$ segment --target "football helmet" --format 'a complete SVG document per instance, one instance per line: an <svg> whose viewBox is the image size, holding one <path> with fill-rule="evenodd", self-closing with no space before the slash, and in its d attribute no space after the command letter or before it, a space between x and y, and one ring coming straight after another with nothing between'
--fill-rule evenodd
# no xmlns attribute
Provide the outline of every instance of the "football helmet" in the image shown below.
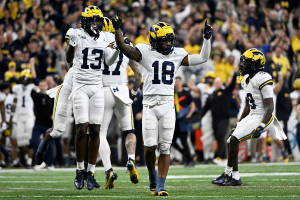
<svg viewBox="0 0 300 200"><path fill-rule="evenodd" d="M82 27L88 34L96 39L99 37L99 34L102 29L103 23L103 14L100 9L96 6L87 6L81 14L81 25Z"/></svg>
<svg viewBox="0 0 300 200"><path fill-rule="evenodd" d="M102 31L104 31L114 33L115 31L115 30L112 23L110 19L106 17L103 17L103 22Z"/></svg>
<svg viewBox="0 0 300 200"><path fill-rule="evenodd" d="M151 47L157 51L158 52L164 54L162 55L167 55L171 53L173 51L174 45L176 41L176 37L174 33L174 31L170 25L164 22L161 22L157 23L150 28L149 35L149 40ZM163 48L162 45L168 46L166 47L168 48ZM170 42L170 44L167 44L167 42Z"/></svg>
<svg viewBox="0 0 300 200"><path fill-rule="evenodd" d="M294 81L293 85L294 89L296 89L300 90L300 78L298 78Z"/></svg>
<svg viewBox="0 0 300 200"><path fill-rule="evenodd" d="M21 72L20 77L19 79L20 81L23 85L26 85L30 83L33 77L29 69L25 69Z"/></svg>
<svg viewBox="0 0 300 200"><path fill-rule="evenodd" d="M240 64L239 69L242 75L248 74L259 71L263 70L265 63L266 60L264 55L262 52L255 48L252 48L247 50L241 55L240 60Z"/></svg>

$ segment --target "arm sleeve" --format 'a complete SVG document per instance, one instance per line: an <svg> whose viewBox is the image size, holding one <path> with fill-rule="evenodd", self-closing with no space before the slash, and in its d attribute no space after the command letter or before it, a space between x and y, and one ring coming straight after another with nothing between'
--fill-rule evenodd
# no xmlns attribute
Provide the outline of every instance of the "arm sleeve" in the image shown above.
<svg viewBox="0 0 300 200"><path fill-rule="evenodd" d="M113 64L117 59L119 55L120 51L118 50L113 49L109 47L108 47L104 49L104 55L105 63L109 66Z"/></svg>
<svg viewBox="0 0 300 200"><path fill-rule="evenodd" d="M193 66L206 62L209 58L209 56L211 52L211 44L210 40L204 39L203 45L201 51L199 55L188 55L188 58L189 66Z"/></svg>
<svg viewBox="0 0 300 200"><path fill-rule="evenodd" d="M267 85L261 89L261 91L263 99L269 98L273 98L274 93L273 90L272 86L271 85Z"/></svg>

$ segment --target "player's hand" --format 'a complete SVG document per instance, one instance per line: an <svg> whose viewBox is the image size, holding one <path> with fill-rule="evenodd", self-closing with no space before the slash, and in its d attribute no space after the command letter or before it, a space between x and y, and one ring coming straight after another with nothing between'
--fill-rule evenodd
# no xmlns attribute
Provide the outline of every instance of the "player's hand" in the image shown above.
<svg viewBox="0 0 300 200"><path fill-rule="evenodd" d="M69 44L74 47L77 46L78 42L79 35L75 29L75 32L71 35L70 36L69 40Z"/></svg>
<svg viewBox="0 0 300 200"><path fill-rule="evenodd" d="M262 127L261 125L259 126L253 130L251 134L251 138L259 138L261 135L264 129L264 127Z"/></svg>
<svg viewBox="0 0 300 200"><path fill-rule="evenodd" d="M9 122L11 123L7 123L7 129L6 129L4 134L6 138L7 137L10 137L12 132L13 122Z"/></svg>
<svg viewBox="0 0 300 200"><path fill-rule="evenodd" d="M134 101L135 98L137 94L137 91L134 91L132 88L130 91L130 99Z"/></svg>
<svg viewBox="0 0 300 200"><path fill-rule="evenodd" d="M114 29L117 30L119 29L122 24L122 19L119 14L119 10L117 10L117 15L115 17L111 18L111 20L113 24Z"/></svg>
<svg viewBox="0 0 300 200"><path fill-rule="evenodd" d="M207 24L207 19L205 22L204 34L204 38L208 40L209 39L211 38L213 29L211 25Z"/></svg>
<svg viewBox="0 0 300 200"><path fill-rule="evenodd" d="M7 123L6 122L2 122L1 128L3 132L4 131L7 129Z"/></svg>

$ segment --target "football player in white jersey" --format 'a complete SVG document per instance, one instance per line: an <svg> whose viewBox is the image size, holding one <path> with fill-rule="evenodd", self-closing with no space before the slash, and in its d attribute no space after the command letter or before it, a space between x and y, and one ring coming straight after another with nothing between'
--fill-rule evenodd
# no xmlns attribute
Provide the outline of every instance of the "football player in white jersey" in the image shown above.
<svg viewBox="0 0 300 200"><path fill-rule="evenodd" d="M128 81L127 76L127 69L128 64L135 73L134 89L136 92L141 82L141 75L137 63L127 58L124 54L120 52L119 57L110 67L104 62L103 79L103 85L105 101L104 114L105 118L103 119L100 131L100 144L99 151L106 173L106 189L110 189L114 187L114 181L117 177L117 174L113 171L110 158L110 148L107 139L107 130L113 114L114 113L118 119L120 126L125 137L125 146L128 156L127 168L129 173L131 182L135 184L139 182L139 176L136 169L135 162L136 138L134 128L132 110L131 104L132 102L129 97L129 93L127 85ZM102 30L114 32L112 22L108 18L104 18L104 26ZM124 40L127 45L133 46L132 42L128 38L124 37Z"/></svg>
<svg viewBox="0 0 300 200"><path fill-rule="evenodd" d="M5 137L10 137L11 147L12 166L19 166L19 161L17 149L17 145L16 132L12 133L13 122L13 118L16 106L17 99L16 99L14 94L11 91L11 87L10 83L6 82L4 82L0 84L0 89L2 92L0 96L0 102L3 99L2 94L5 94L6 96L4 103L5 111L6 127L2 128L2 132L5 131L4 134ZM5 145L5 138L3 138L1 142ZM1 110L2 112L2 107Z"/></svg>
<svg viewBox="0 0 300 200"><path fill-rule="evenodd" d="M241 84L246 93L246 103L241 117L235 128L232 129L228 138L229 148L227 167L222 175L212 181L213 184L217 184L221 186L238 186L242 185L238 170L238 161L239 143L252 138L259 138L264 131L268 131L271 133L276 133L276 137L281 140L286 138L286 137L277 119L273 114L274 109L273 98L273 89L272 85L273 83L272 78L268 73L262 72L265 64L265 57L262 52L254 48L251 49L247 50L242 54L240 61L240 72L242 73L243 77Z"/></svg>
<svg viewBox="0 0 300 200"><path fill-rule="evenodd" d="M128 58L139 62L144 83L143 92L144 97L143 102L143 116L142 120L144 147L145 145L145 159L149 174L150 188L151 195L166 196L169 194L164 187L165 180L167 175L170 163L170 147L174 133L175 123L174 94L174 83L173 78L178 69L182 65L187 66L200 64L207 61L209 57L211 48L210 39L212 32L212 27L205 22L204 35L204 42L200 55L190 55L182 48L178 48L174 47L176 37L172 28L167 23L161 22L154 25L150 28L149 35L150 45L141 44L137 44L135 48L125 44L120 27L122 23L122 19L118 14L112 20L115 30L115 37L117 45L121 52L125 54ZM160 155L158 165L158 174L155 168L156 156L155 151L158 145ZM137 92L132 90L133 95Z"/></svg>
<svg viewBox="0 0 300 200"><path fill-rule="evenodd" d="M32 158L28 158L28 146L29 146L35 119L33 109L34 105L31 96L31 92L35 85L31 82L33 77L30 70L26 69L21 72L20 77L21 84L18 84L13 87L12 90L17 99L15 114L13 118L13 122L15 125L12 130L12 135L16 135L17 141L18 146L22 155L26 161L27 166L31 166L32 162Z"/></svg>
<svg viewBox="0 0 300 200"><path fill-rule="evenodd" d="M75 147L77 163L76 176L74 184L77 189L82 189L84 186L84 177L85 173L84 166L84 162L85 152L88 151L88 158L87 179L85 183L88 190L94 189L94 176L95 166L99 148L100 138L99 139L100 126L102 123L104 108L104 93L102 85L102 73L103 69L102 65L104 60L109 66L119 57L119 50L113 50L110 45L114 41L114 37L112 33L102 31L103 21L103 15L100 9L96 6L87 6L81 15L81 29L76 29L70 28L67 33L70 38L66 51L66 58L69 63L73 62L73 86L71 96L76 127ZM87 134L87 129L89 128L88 148L86 148Z"/></svg>

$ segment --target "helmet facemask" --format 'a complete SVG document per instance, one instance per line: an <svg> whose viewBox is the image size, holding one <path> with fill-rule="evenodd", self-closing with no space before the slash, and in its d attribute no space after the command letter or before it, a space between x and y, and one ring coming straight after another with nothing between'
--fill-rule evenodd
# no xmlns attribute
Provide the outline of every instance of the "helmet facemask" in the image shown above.
<svg viewBox="0 0 300 200"><path fill-rule="evenodd" d="M102 29L103 23L103 18L100 18L102 17L95 15L97 16L89 17L81 17L81 23L83 28L90 36L94 37L95 40L99 38L99 34Z"/></svg>
<svg viewBox="0 0 300 200"><path fill-rule="evenodd" d="M243 75L244 77L244 75L259 71L260 71L264 68L260 66L259 60L257 61L256 61L252 59L247 59L243 56L241 56L239 68L240 72L241 70L241 75Z"/></svg>
<svg viewBox="0 0 300 200"><path fill-rule="evenodd" d="M164 54L162 55L167 55L171 53L172 52L174 48L174 44L176 43L176 37L177 36L169 34L171 35L167 35L163 38L157 38L157 40L154 39L150 40L150 43L153 49L154 49L160 53ZM165 46L166 46L166 48L162 47Z"/></svg>

